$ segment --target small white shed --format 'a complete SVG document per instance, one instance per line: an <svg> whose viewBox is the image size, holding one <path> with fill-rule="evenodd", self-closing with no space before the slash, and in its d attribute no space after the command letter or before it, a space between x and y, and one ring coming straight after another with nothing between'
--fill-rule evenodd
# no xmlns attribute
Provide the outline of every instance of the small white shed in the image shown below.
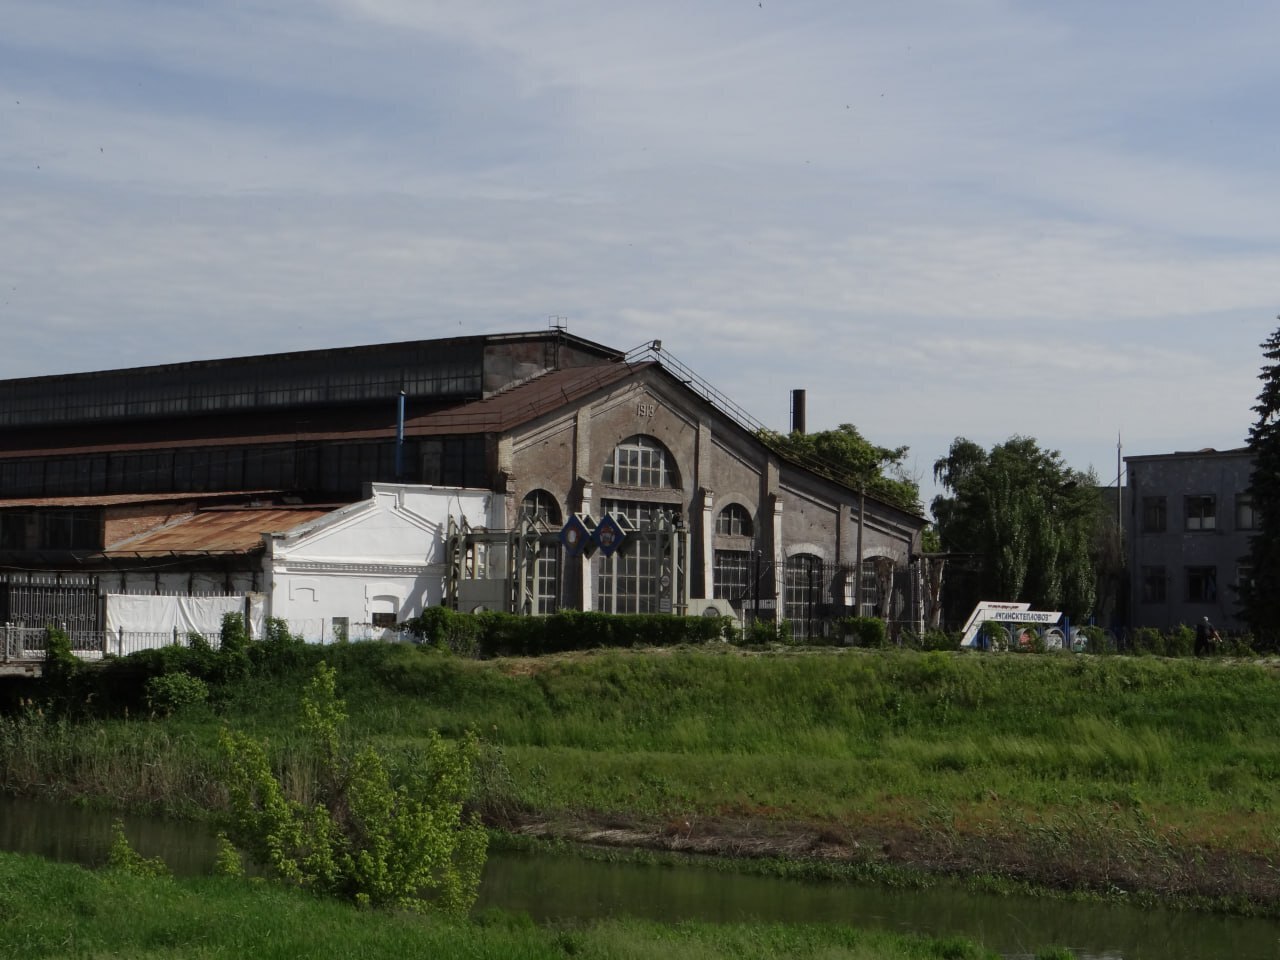
<svg viewBox="0 0 1280 960"><path fill-rule="evenodd" d="M373 483L368 498L283 533L263 534L266 548L262 566L269 599L269 616L287 621L291 632L313 642L391 638L390 627L442 602L446 575L444 540L450 515L476 529L501 525L501 499L490 491L464 488Z"/></svg>

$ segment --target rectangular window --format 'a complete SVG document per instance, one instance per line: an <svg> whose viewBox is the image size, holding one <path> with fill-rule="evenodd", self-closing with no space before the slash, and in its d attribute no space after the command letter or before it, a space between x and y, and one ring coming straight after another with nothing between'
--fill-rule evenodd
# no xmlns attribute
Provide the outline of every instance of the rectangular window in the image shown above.
<svg viewBox="0 0 1280 960"><path fill-rule="evenodd" d="M1253 530L1257 528L1256 517L1252 494L1240 494L1236 496L1235 509L1235 525L1237 530Z"/></svg>
<svg viewBox="0 0 1280 960"><path fill-rule="evenodd" d="M334 642L344 643L349 639L349 626L350 622L349 617L334 617L331 622L332 626L332 638Z"/></svg>
<svg viewBox="0 0 1280 960"><path fill-rule="evenodd" d="M625 552L599 558L597 586L597 610L618 614L631 613L653 613L664 612L660 608L659 573L656 540L651 536L633 536ZM637 530L644 529L656 513L661 509L661 505L634 501L606 501L601 502L605 512L625 516Z"/></svg>
<svg viewBox="0 0 1280 960"><path fill-rule="evenodd" d="M0 549L11 549L20 550L26 548L26 537L27 521L26 514L6 512L0 515Z"/></svg>
<svg viewBox="0 0 1280 960"><path fill-rule="evenodd" d="M559 557L560 549L558 545L545 543L540 546L534 569L534 590L535 614L553 614L558 608L559 580Z"/></svg>
<svg viewBox="0 0 1280 960"><path fill-rule="evenodd" d="M1167 581L1166 570L1165 566L1143 566L1141 576L1141 602L1145 604L1157 604L1166 602L1166 587Z"/></svg>
<svg viewBox="0 0 1280 960"><path fill-rule="evenodd" d="M1143 498L1142 505L1142 531L1146 533L1160 533L1165 532L1167 524L1167 502L1165 496L1148 496Z"/></svg>
<svg viewBox="0 0 1280 960"><path fill-rule="evenodd" d="M1197 495L1186 497L1184 503L1185 529L1189 531L1207 531L1216 529L1216 498L1212 495Z"/></svg>
<svg viewBox="0 0 1280 960"><path fill-rule="evenodd" d="M394 628L396 624L396 616L394 612L374 612L371 616L372 627L385 629Z"/></svg>
<svg viewBox="0 0 1280 960"><path fill-rule="evenodd" d="M714 576L713 597L719 599L727 599L737 602L743 601L749 594L749 564L750 554L745 551L722 551L714 553Z"/></svg>
<svg viewBox="0 0 1280 960"><path fill-rule="evenodd" d="M1186 598L1188 603L1216 603L1217 597L1216 566L1193 566L1186 568Z"/></svg>
<svg viewBox="0 0 1280 960"><path fill-rule="evenodd" d="M861 562L860 571L859 617L871 617L875 616L876 605L879 599L879 584L875 560L865 560Z"/></svg>
<svg viewBox="0 0 1280 960"><path fill-rule="evenodd" d="M1253 569L1252 565L1242 564L1237 567L1236 578L1236 588L1238 592L1243 592L1251 589L1253 582Z"/></svg>

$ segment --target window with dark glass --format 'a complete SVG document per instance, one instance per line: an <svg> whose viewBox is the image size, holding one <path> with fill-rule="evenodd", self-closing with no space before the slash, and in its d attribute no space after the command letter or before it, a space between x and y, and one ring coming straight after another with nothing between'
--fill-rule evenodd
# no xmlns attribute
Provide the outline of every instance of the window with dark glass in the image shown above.
<svg viewBox="0 0 1280 960"><path fill-rule="evenodd" d="M1186 570L1186 598L1189 603L1215 603L1217 599L1217 587L1216 566L1188 566Z"/></svg>
<svg viewBox="0 0 1280 960"><path fill-rule="evenodd" d="M720 535L748 537L752 536L752 527L751 518L745 507L735 503L728 505L718 513L716 524L716 533Z"/></svg>
<svg viewBox="0 0 1280 960"><path fill-rule="evenodd" d="M1146 604L1161 603L1166 602L1167 575L1165 566L1144 566L1141 571L1140 592L1141 602Z"/></svg>
<svg viewBox="0 0 1280 960"><path fill-rule="evenodd" d="M649 537L632 537L623 551L599 559L597 583L597 609L608 613L659 613L659 564L656 545ZM633 501L607 500L602 502L603 512L625 516L637 530L647 526L661 509L662 505Z"/></svg>
<svg viewBox="0 0 1280 960"><path fill-rule="evenodd" d="M1237 530L1252 530L1257 528L1256 516L1252 494L1238 494L1235 500L1235 525Z"/></svg>
<svg viewBox="0 0 1280 960"><path fill-rule="evenodd" d="M9 549L18 550L26 548L27 515L23 513L11 512L0 513L0 549Z"/></svg>
<svg viewBox="0 0 1280 960"><path fill-rule="evenodd" d="M560 546L556 543L541 543L534 568L534 582L533 586L535 613L548 614L557 611L560 592ZM529 492L522 502L522 509L526 516L532 517L539 528L548 532L558 529L562 523L560 507L554 496L545 490L538 489Z"/></svg>
<svg viewBox="0 0 1280 960"><path fill-rule="evenodd" d="M1195 495L1186 497L1184 501L1185 529L1189 531L1208 531L1216 528L1216 498L1212 495Z"/></svg>
<svg viewBox="0 0 1280 960"><path fill-rule="evenodd" d="M810 636L818 610L823 598L822 561L818 556L807 554L795 554L786 560L784 587L784 616L790 623L793 636L799 638Z"/></svg>
<svg viewBox="0 0 1280 960"><path fill-rule="evenodd" d="M1236 585L1237 591L1246 591L1252 588L1253 584L1253 566L1249 564L1241 564L1237 566Z"/></svg>
<svg viewBox="0 0 1280 960"><path fill-rule="evenodd" d="M88 550L99 549L101 545L100 520L97 511L73 510L46 511L39 515L39 548L51 550Z"/></svg>
<svg viewBox="0 0 1280 960"><path fill-rule="evenodd" d="M744 600L749 595L750 573L750 554L746 551L738 551L716 550L713 559L713 597L719 599L727 599L737 602Z"/></svg>
<svg viewBox="0 0 1280 960"><path fill-rule="evenodd" d="M1167 499L1163 496L1145 496L1142 501L1142 532L1153 533L1165 532L1167 525Z"/></svg>
<svg viewBox="0 0 1280 960"><path fill-rule="evenodd" d="M665 447L654 438L642 435L635 435L616 445L604 467L602 479L605 483L622 486L653 488L668 488L676 486L674 463Z"/></svg>

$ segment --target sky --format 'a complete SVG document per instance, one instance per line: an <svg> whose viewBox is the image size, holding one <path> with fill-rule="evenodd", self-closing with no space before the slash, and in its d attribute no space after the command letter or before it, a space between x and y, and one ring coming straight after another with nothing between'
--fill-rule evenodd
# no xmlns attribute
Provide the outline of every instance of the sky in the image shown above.
<svg viewBox="0 0 1280 960"><path fill-rule="evenodd" d="M1280 314L1279 5L1264 2L935 0L671 0L483 0L7 0L0 38L0 379L367 343L536 330L561 322L572 334L625 350L653 340L769 427L788 429L791 389L806 389L810 431L852 422L873 444L910 447L905 464L927 503L936 492L931 469L958 436L988 447L1020 434L1062 453L1066 464L1114 484L1118 441L1126 456L1242 446L1253 418L1261 351Z"/></svg>

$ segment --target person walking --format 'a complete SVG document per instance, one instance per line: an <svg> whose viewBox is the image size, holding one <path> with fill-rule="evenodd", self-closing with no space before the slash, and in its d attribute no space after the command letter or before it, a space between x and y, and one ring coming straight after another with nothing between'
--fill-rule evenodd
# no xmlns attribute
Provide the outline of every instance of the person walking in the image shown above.
<svg viewBox="0 0 1280 960"><path fill-rule="evenodd" d="M1208 616L1204 616L1196 628L1195 645L1194 653L1198 657L1208 655L1212 650L1213 646L1221 643L1221 636L1211 622Z"/></svg>

